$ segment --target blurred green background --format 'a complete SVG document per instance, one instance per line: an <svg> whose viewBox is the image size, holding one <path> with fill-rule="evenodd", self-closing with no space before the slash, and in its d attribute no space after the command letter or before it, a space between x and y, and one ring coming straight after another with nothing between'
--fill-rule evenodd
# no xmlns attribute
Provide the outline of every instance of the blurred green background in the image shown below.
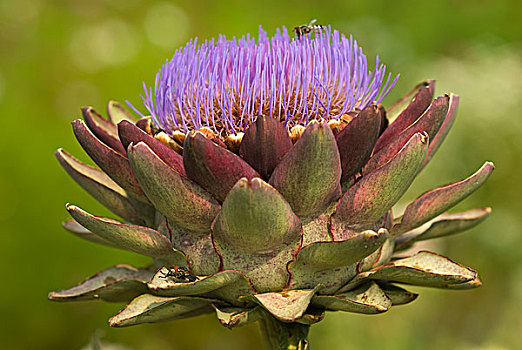
<svg viewBox="0 0 522 350"><path fill-rule="evenodd" d="M106 320L123 306L99 302L55 303L46 300L48 291L68 287L99 270L118 263L145 265L149 259L85 242L66 233L59 224L68 216L63 205L69 201L97 214L109 214L68 178L54 158L55 148L62 146L84 161L88 160L73 137L69 122L80 116L79 106L90 105L103 111L108 100L130 101L139 107L143 81L150 83L166 58L191 37L208 38L224 33L229 36L256 33L259 23L271 34L279 26L293 27L315 18L357 38L371 62L378 53L392 72L401 73L401 78L384 104L388 105L426 78L437 79L437 93L453 92L462 96L458 119L442 148L405 196L403 204L429 188L470 175L487 159L495 162L497 169L486 185L456 209L491 205L495 211L485 223L466 233L431 243L429 247L480 271L484 284L480 289L467 291L442 291L418 288L422 295L413 304L376 316L329 313L323 322L311 328L313 349L517 349L522 343L522 214L521 188L522 30L519 20L522 9L521 0L427 1L274 1L250 2L237 0L197 1L95 0L87 1L0 0L0 108L2 121L0 183L0 211L2 286L0 290L0 349L82 349L96 332L105 340L138 350L195 349L263 349L256 324L231 331L221 327L212 315L182 321L111 330Z"/></svg>

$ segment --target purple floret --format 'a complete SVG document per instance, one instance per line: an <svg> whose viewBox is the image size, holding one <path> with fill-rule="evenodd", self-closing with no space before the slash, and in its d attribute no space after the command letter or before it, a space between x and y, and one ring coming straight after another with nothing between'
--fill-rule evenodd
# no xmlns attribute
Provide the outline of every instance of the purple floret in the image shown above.
<svg viewBox="0 0 522 350"><path fill-rule="evenodd" d="M372 103L380 103L396 82L398 74L390 84L391 74L386 75L386 69L377 56L374 71L369 70L366 57L352 36L348 38L329 26L298 39L290 36L286 28L278 29L272 38L268 38L260 26L258 42L248 34L238 39L227 40L224 35L198 45L197 38L188 42L184 47L177 50L171 60L167 60L156 76L154 88L145 86L144 103L156 126L167 131L181 130L186 131L203 127L208 127L217 132L234 133L242 131L259 115L267 115L278 119L289 127L298 124L306 125L309 121L319 119L336 119L345 113L355 109L361 109Z"/></svg>

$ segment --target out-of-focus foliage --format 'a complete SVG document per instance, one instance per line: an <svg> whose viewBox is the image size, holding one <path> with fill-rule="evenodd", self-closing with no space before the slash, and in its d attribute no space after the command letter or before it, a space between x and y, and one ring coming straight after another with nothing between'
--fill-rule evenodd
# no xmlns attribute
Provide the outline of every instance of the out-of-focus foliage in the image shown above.
<svg viewBox="0 0 522 350"><path fill-rule="evenodd" d="M497 169L485 187L458 206L458 210L488 204L494 212L486 222L471 231L430 244L432 248L480 271L484 284L480 289L447 293L426 289L413 305L376 316L332 314L310 331L316 349L514 349L522 343L522 262L522 209L520 177L522 170L522 145L519 134L522 130L522 29L518 19L522 6L519 0L477 1L333 1L328 4L310 1L265 1L258 3L225 0L204 2L190 1L101 0L87 1L1 0L0 5L0 108L3 134L0 140L0 223L3 281L0 291L0 310L4 318L0 330L0 349L81 349L98 329L105 331L104 341L118 343L137 350L160 349L262 349L262 342L255 325L230 331L216 325L213 315L158 325L148 325L126 329L109 329L106 319L122 305L99 303L55 304L46 300L47 292L63 285L72 285L86 275L119 262L146 264L146 258L81 241L62 230L59 221L68 217L63 204L70 200L97 214L110 214L70 180L54 158L54 150L60 145L87 162L74 139L68 122L79 117L79 106L90 105L101 110L109 99L127 100L140 107L141 81L152 83L156 71L175 48L194 36L204 39L225 33L230 36L256 32L259 23L270 33L283 24L290 28L315 18L357 38L369 57L378 54L392 71L401 73L401 78L384 104L390 103L423 79L437 79L437 93L454 92L462 97L456 124L443 146L403 199L413 200L420 191L470 174L485 159L495 161Z"/></svg>

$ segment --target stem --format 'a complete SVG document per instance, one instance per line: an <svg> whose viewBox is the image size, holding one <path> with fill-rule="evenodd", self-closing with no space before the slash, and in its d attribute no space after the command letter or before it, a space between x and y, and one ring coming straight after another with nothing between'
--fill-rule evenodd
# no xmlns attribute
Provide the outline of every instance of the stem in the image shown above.
<svg viewBox="0 0 522 350"><path fill-rule="evenodd" d="M265 340L266 345L268 350L312 350L308 339L308 334L310 326L298 323L286 323L279 321L270 315L267 315L259 320L261 332Z"/></svg>

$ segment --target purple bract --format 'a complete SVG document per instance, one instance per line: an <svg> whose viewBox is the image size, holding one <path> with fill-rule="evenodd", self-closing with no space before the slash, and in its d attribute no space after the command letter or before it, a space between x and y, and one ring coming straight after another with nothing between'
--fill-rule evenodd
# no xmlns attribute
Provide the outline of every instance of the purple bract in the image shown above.
<svg viewBox="0 0 522 350"><path fill-rule="evenodd" d="M390 82L392 74L386 75L386 69L377 56L374 70L369 69L367 59L355 40L328 27L297 39L290 35L285 27L277 30L275 36L270 39L260 27L258 42L249 35L228 41L224 35L198 45L196 38L177 50L171 60L166 62L156 76L154 90L144 85L145 92L144 103L156 126L167 131L179 130L185 132L192 129L208 127L217 132L235 133L244 131L259 114L277 118L288 127L298 124L306 125L310 120L325 119L337 119L343 114L355 109L361 109L372 103L380 103L396 82L398 75Z"/></svg>

